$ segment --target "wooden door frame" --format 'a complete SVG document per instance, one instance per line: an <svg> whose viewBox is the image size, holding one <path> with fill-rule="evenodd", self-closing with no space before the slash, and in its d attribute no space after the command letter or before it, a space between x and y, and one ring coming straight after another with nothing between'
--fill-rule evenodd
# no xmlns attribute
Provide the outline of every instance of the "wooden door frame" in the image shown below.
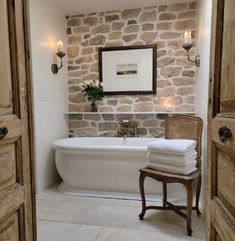
<svg viewBox="0 0 235 241"><path fill-rule="evenodd" d="M25 57L26 64L25 62L26 70L26 77L27 95L28 121L29 142L30 158L30 178L31 182L32 212L33 235L33 240L36 241L37 239L37 229L36 208L36 177L35 179L36 173L35 174L36 169L36 165L35 161L36 161L35 155L34 126L33 102L33 98L32 75L32 69L31 54L30 35L29 20L30 22L29 13L29 0L23 0L23 14L25 42L25 53L26 59Z"/></svg>

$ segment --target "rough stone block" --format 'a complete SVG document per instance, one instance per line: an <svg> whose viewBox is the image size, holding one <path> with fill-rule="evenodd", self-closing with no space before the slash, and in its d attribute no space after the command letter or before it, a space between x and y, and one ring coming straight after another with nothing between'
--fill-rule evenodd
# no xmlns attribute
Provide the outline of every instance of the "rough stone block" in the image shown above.
<svg viewBox="0 0 235 241"><path fill-rule="evenodd" d="M92 56L90 55L86 55L88 56L84 56L77 59L75 61L76 64L86 63L90 63L92 60Z"/></svg>
<svg viewBox="0 0 235 241"><path fill-rule="evenodd" d="M116 31L120 30L124 27L125 23L126 22L113 22L112 25L112 31Z"/></svg>
<svg viewBox="0 0 235 241"><path fill-rule="evenodd" d="M128 20L127 25L130 25L137 24L137 21L132 19L133 20Z"/></svg>
<svg viewBox="0 0 235 241"><path fill-rule="evenodd" d="M153 102L145 102L141 103L138 103L134 105L134 111L137 112L144 112L153 111Z"/></svg>
<svg viewBox="0 0 235 241"><path fill-rule="evenodd" d="M99 22L98 18L96 17L88 16L90 17L83 18L83 22L85 25L92 26L96 26Z"/></svg>
<svg viewBox="0 0 235 241"><path fill-rule="evenodd" d="M105 18L105 22L108 23L119 20L119 15L115 14L111 15L106 15Z"/></svg>
<svg viewBox="0 0 235 241"><path fill-rule="evenodd" d="M129 120L133 120L134 116L133 114L116 114L116 121Z"/></svg>
<svg viewBox="0 0 235 241"><path fill-rule="evenodd" d="M69 89L69 93L72 93L80 91L82 89L78 86L70 86Z"/></svg>
<svg viewBox="0 0 235 241"><path fill-rule="evenodd" d="M86 97L81 93L76 93L78 94L70 94L69 97L69 101L75 103L83 102L86 101Z"/></svg>
<svg viewBox="0 0 235 241"><path fill-rule="evenodd" d="M173 57L163 57L159 59L157 64L158 68L159 68L169 65L174 64L175 60L175 58Z"/></svg>
<svg viewBox="0 0 235 241"><path fill-rule="evenodd" d="M114 114L102 114L102 116L103 120L108 121L114 120Z"/></svg>
<svg viewBox="0 0 235 241"><path fill-rule="evenodd" d="M178 38L183 35L181 33L171 32L163 32L165 33L161 33L159 37L161 38L159 39L169 39Z"/></svg>
<svg viewBox="0 0 235 241"><path fill-rule="evenodd" d="M116 123L112 122L105 122L103 123L98 123L98 127L99 131L112 131L117 129L117 127Z"/></svg>
<svg viewBox="0 0 235 241"><path fill-rule="evenodd" d="M119 105L119 107L118 105L116 109L117 111L118 112L130 112L132 109L133 108L129 105Z"/></svg>
<svg viewBox="0 0 235 241"><path fill-rule="evenodd" d="M161 5L160 7L159 5L158 12L163 12L167 10L168 6L166 5Z"/></svg>
<svg viewBox="0 0 235 241"><path fill-rule="evenodd" d="M81 112L82 111L81 106L82 105L77 104L73 104L69 103L69 112Z"/></svg>
<svg viewBox="0 0 235 241"><path fill-rule="evenodd" d="M192 18L196 17L196 11L184 11L186 12L182 12L178 14L177 18L179 19L188 18Z"/></svg>
<svg viewBox="0 0 235 241"><path fill-rule="evenodd" d="M172 11L176 11L185 10L187 7L187 3L177 3L179 4L174 4L169 6L169 10Z"/></svg>
<svg viewBox="0 0 235 241"><path fill-rule="evenodd" d="M195 100L194 96L186 96L185 99L186 104L187 103L194 104L194 100Z"/></svg>
<svg viewBox="0 0 235 241"><path fill-rule="evenodd" d="M94 28L91 32L93 34L105 33L109 33L110 31L110 25L105 24L101 24L103 25L100 25Z"/></svg>
<svg viewBox="0 0 235 241"><path fill-rule="evenodd" d="M81 19L79 18L73 18L67 21L67 26L70 27L77 26L81 24Z"/></svg>
<svg viewBox="0 0 235 241"><path fill-rule="evenodd" d="M91 46L92 44L93 46L96 45L103 45L105 43L106 37L102 35L98 35L98 36L91 38L89 42Z"/></svg>
<svg viewBox="0 0 235 241"><path fill-rule="evenodd" d="M84 120L94 120L98 121L101 120L100 114L96 113L98 114L84 114Z"/></svg>
<svg viewBox="0 0 235 241"><path fill-rule="evenodd" d="M155 26L157 26L157 30L170 30L172 27L172 23L170 22L162 22L160 23L159 23Z"/></svg>
<svg viewBox="0 0 235 241"><path fill-rule="evenodd" d="M73 36L68 36L68 43L69 45L73 45L77 44L78 46L82 41L82 37L78 35L71 35Z"/></svg>
<svg viewBox="0 0 235 241"><path fill-rule="evenodd" d="M86 48L82 49L81 54L83 55L92 54L94 51L93 47L84 47Z"/></svg>
<svg viewBox="0 0 235 241"><path fill-rule="evenodd" d="M135 9L128 9L124 10L121 14L122 19L125 20L136 18L139 16L141 9L139 8Z"/></svg>
<svg viewBox="0 0 235 241"><path fill-rule="evenodd" d="M123 35L122 38L125 42L130 42L136 39L137 38L137 34L132 34L128 35Z"/></svg>
<svg viewBox="0 0 235 241"><path fill-rule="evenodd" d="M175 29L181 31L181 30L184 31L187 29L191 29L191 30L196 28L196 25L195 20L189 20L191 19L187 20L177 21L174 26Z"/></svg>
<svg viewBox="0 0 235 241"><path fill-rule="evenodd" d="M164 80L158 79L157 82L157 87L159 88L163 88L167 86L171 86L172 85L170 81L168 80Z"/></svg>
<svg viewBox="0 0 235 241"><path fill-rule="evenodd" d="M159 50L161 51L157 51L157 58L159 58L166 55L166 50Z"/></svg>
<svg viewBox="0 0 235 241"><path fill-rule="evenodd" d="M168 86L170 87L166 87L164 88L159 90L158 92L158 96L161 97L170 97L175 95L176 89L174 87Z"/></svg>
<svg viewBox="0 0 235 241"><path fill-rule="evenodd" d="M116 47L123 46L124 45L122 41L115 41L111 42L107 42L105 43L105 47Z"/></svg>
<svg viewBox="0 0 235 241"><path fill-rule="evenodd" d="M149 43L155 40L158 34L157 32L145 32L140 35L140 39L141 39L146 42Z"/></svg>
<svg viewBox="0 0 235 241"><path fill-rule="evenodd" d="M182 69L181 67L165 67L163 68L162 68L160 72L162 76L166 77L167 78L173 77L177 76L181 73Z"/></svg>
<svg viewBox="0 0 235 241"><path fill-rule="evenodd" d="M68 59L75 58L78 56L79 51L79 47L68 47L67 50L67 55Z"/></svg>
<svg viewBox="0 0 235 241"><path fill-rule="evenodd" d="M74 28L73 29L73 33L79 34L84 33L88 33L90 30L91 29L87 26L79 26Z"/></svg>
<svg viewBox="0 0 235 241"><path fill-rule="evenodd" d="M144 12L141 14L139 19L140 23L151 22L153 22L157 20L156 11L152 11L150 12Z"/></svg>
<svg viewBox="0 0 235 241"><path fill-rule="evenodd" d="M124 28L124 33L135 33L139 31L140 27L139 25L131 25Z"/></svg>
<svg viewBox="0 0 235 241"><path fill-rule="evenodd" d="M108 36L109 40L113 40L120 39L122 35L122 32L120 31L116 31L118 32L113 32L109 33L109 34Z"/></svg>
<svg viewBox="0 0 235 241"><path fill-rule="evenodd" d="M149 31L154 30L154 24L150 23L145 23L147 24L143 24L142 27L142 31Z"/></svg>
<svg viewBox="0 0 235 241"><path fill-rule="evenodd" d="M162 13L159 18L160 21L172 20L176 19L176 15L172 13Z"/></svg>
<svg viewBox="0 0 235 241"><path fill-rule="evenodd" d="M194 79L190 78L174 78L172 79L175 86L183 86L194 85Z"/></svg>
<svg viewBox="0 0 235 241"><path fill-rule="evenodd" d="M187 95L191 95L195 92L194 91L193 87L179 87L177 90L177 94L182 96Z"/></svg>
<svg viewBox="0 0 235 241"><path fill-rule="evenodd" d="M182 76L193 77L195 76L195 71L191 70L185 70L182 72Z"/></svg>

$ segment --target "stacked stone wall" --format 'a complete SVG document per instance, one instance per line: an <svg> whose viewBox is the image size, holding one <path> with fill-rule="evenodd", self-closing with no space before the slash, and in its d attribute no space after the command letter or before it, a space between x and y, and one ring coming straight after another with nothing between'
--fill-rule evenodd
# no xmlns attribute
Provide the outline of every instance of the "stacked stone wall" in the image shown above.
<svg viewBox="0 0 235 241"><path fill-rule="evenodd" d="M86 80L95 80L99 79L98 63L98 51L99 47L109 47L139 45L153 44L157 45L157 76L156 80L157 84L157 93L153 95L124 95L106 96L103 100L98 102L98 112L102 112L97 115L100 120L88 120L88 114L79 114L76 116L83 116L81 120L74 121L69 118L69 124L70 134L76 136L101 136L106 135L113 136L115 132L107 129L115 126L109 123L117 123L117 117L120 112L132 113L132 118L136 119L140 128L142 128L143 136L157 136L164 132L164 125L154 113L169 111L168 104L171 112L193 112L195 109L195 95L194 91L195 79L195 68L194 64L188 61L186 56L186 52L182 47L182 40L183 32L187 29L192 30L193 36L193 41L195 40L197 20L197 9L196 2L186 3L182 3L112 11L70 16L67 17L67 33L68 81L68 98L69 112L90 112L90 105L81 92L81 84ZM112 116L112 120L107 120L102 117L104 112L108 112ZM146 112L152 112L152 118L144 120ZM154 122L158 130L155 134L150 128L154 129ZM191 48L190 53L193 57L195 53L195 48ZM144 117L139 119L142 111ZM107 125L104 131L102 125ZM93 128L92 134L88 131ZM145 126L149 123L153 126ZM104 122L108 124L101 124Z"/></svg>
<svg viewBox="0 0 235 241"><path fill-rule="evenodd" d="M70 112L85 112L90 111L90 105L81 93L80 85L85 80L99 79L98 68L98 47L108 47L138 45L157 44L157 91L156 95L135 96L113 96L105 97L102 101L98 103L98 111L103 112L148 112L165 111L169 103L172 107L172 111L194 111L194 94L195 72L194 64L189 62L186 57L186 52L182 47L182 35L185 30L189 29L193 31L193 39L195 35L197 19L196 16L196 2L168 5L154 6L150 7L112 11L82 15L67 16L67 33L68 47L67 51L68 59L69 109ZM189 52L194 55L194 48Z"/></svg>

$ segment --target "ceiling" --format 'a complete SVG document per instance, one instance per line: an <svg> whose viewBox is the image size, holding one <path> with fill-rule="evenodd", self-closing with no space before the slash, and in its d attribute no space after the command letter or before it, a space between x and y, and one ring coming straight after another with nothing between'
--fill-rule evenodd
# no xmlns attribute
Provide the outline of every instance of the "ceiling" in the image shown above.
<svg viewBox="0 0 235 241"><path fill-rule="evenodd" d="M54 1L54 4L58 6L64 13L64 14L69 15L87 13L98 12L110 10L114 10L130 8L143 7L161 4L171 3L186 2L191 2L194 0L49 0L50 2Z"/></svg>

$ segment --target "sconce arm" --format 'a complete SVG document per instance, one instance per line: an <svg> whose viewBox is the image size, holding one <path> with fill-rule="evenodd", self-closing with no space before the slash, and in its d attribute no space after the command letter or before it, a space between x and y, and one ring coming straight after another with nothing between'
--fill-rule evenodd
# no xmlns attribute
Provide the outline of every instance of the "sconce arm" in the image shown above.
<svg viewBox="0 0 235 241"><path fill-rule="evenodd" d="M54 75L55 74L59 72L57 71L63 67L63 65L62 59L65 55L65 53L61 51L57 52L56 54L60 59L60 66L59 66L56 64L52 64L51 69Z"/></svg>
<svg viewBox="0 0 235 241"><path fill-rule="evenodd" d="M191 60L189 54L189 50L187 50L187 57L190 62L195 63L196 67L200 67L200 56L198 55L196 55L195 60Z"/></svg>

